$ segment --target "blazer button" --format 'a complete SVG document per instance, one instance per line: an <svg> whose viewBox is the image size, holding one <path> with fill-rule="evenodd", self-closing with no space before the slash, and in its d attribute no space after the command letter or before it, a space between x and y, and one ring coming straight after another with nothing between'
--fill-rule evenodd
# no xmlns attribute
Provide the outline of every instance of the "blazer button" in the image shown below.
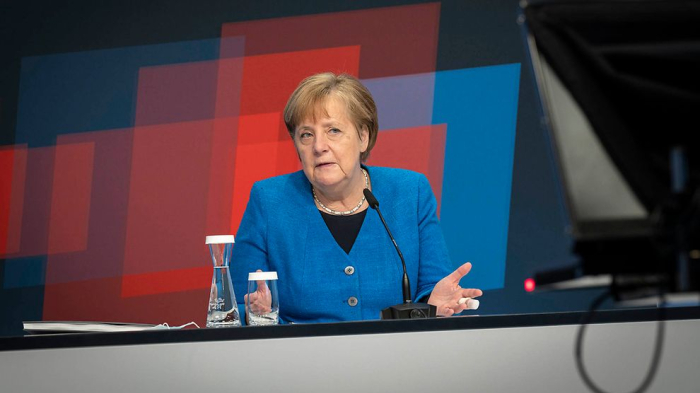
<svg viewBox="0 0 700 393"><path fill-rule="evenodd" d="M356 269L352 266L347 266L344 270L345 274L349 276L353 274L354 274L355 270Z"/></svg>
<svg viewBox="0 0 700 393"><path fill-rule="evenodd" d="M349 297L347 301L350 306L353 307L357 305L358 301L359 300L355 297Z"/></svg>

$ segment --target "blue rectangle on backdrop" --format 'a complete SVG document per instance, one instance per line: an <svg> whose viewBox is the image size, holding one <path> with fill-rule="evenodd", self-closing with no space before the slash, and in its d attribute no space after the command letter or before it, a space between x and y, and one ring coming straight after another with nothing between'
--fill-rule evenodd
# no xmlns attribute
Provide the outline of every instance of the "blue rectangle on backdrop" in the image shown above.
<svg viewBox="0 0 700 393"><path fill-rule="evenodd" d="M469 260L473 263L472 272L463 280L465 286L477 287L485 290L502 288L504 284L511 187L520 73L520 64L503 65L438 72L436 76L433 124L447 124L447 131L441 213L441 223L452 261L457 266Z"/></svg>
<svg viewBox="0 0 700 393"><path fill-rule="evenodd" d="M28 143L30 147L53 145L58 134L132 127L134 125L139 68L149 66L211 60L219 58L220 39L211 39L172 43L30 57L22 58L16 132L16 143Z"/></svg>
<svg viewBox="0 0 700 393"><path fill-rule="evenodd" d="M5 289L38 286L43 286L45 281L46 261L46 256L34 256L32 257L27 257L10 259L6 259L4 263L4 278L3 286Z"/></svg>

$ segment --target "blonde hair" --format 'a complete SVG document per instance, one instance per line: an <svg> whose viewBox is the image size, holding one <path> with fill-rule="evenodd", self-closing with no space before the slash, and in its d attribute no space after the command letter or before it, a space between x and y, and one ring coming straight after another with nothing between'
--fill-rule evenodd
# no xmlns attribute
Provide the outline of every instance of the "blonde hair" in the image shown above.
<svg viewBox="0 0 700 393"><path fill-rule="evenodd" d="M369 138L367 148L360 156L361 161L365 162L376 142L378 130L378 119L376 105L369 91L359 80L348 74L337 75L330 72L311 75L303 80L291 95L285 107L283 114L284 120L290 136L294 139L295 131L300 123L310 117L315 120L316 114L320 106L332 95L339 98L345 103L350 120L355 124L359 138L363 129L368 130Z"/></svg>

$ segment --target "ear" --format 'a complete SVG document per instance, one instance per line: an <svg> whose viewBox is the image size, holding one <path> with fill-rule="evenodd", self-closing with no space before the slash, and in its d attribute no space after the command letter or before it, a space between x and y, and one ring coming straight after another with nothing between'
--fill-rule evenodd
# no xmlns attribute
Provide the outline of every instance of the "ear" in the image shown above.
<svg viewBox="0 0 700 393"><path fill-rule="evenodd" d="M359 134L361 143L361 152L363 153L367 150L369 141L369 132L366 126L363 126L362 129Z"/></svg>

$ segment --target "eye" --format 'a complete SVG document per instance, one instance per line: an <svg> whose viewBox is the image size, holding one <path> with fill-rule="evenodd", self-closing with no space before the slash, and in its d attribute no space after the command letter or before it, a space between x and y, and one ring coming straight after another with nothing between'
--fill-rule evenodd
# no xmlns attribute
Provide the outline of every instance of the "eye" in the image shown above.
<svg viewBox="0 0 700 393"><path fill-rule="evenodd" d="M305 145L309 145L313 140L314 135L310 132L306 131L300 131L298 135L298 139L301 144Z"/></svg>
<svg viewBox="0 0 700 393"><path fill-rule="evenodd" d="M342 133L343 132L339 129L335 128L330 128L328 131L328 136L331 138L335 138L339 137Z"/></svg>

